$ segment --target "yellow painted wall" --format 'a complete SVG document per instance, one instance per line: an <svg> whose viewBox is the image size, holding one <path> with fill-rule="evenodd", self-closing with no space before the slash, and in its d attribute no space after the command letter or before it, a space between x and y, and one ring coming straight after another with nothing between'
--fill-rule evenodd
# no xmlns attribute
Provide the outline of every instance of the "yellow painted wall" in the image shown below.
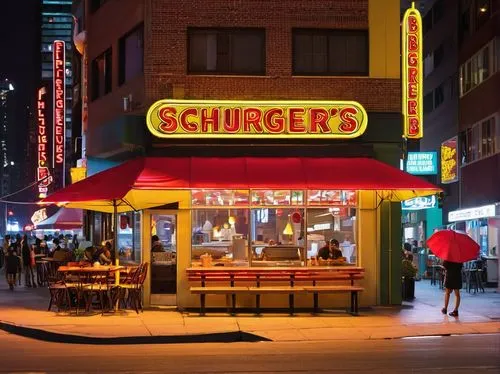
<svg viewBox="0 0 500 374"><path fill-rule="evenodd" d="M369 0L369 41L370 53L369 57L370 73L370 78L389 78L400 79L400 0Z"/></svg>

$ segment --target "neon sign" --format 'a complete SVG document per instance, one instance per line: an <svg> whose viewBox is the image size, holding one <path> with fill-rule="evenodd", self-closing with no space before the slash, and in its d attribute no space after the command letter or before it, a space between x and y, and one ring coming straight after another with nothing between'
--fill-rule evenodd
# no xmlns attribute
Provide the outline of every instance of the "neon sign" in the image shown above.
<svg viewBox="0 0 500 374"><path fill-rule="evenodd" d="M402 209L405 210L420 210L434 208L437 206L436 195L431 195L433 196L419 197L403 201L402 202Z"/></svg>
<svg viewBox="0 0 500 374"><path fill-rule="evenodd" d="M41 198L46 197L51 180L48 164L48 143L47 124L46 119L47 115L46 111L47 107L47 90L45 86L38 89L37 98L37 161L38 159L37 168L37 176L39 197Z"/></svg>
<svg viewBox="0 0 500 374"><path fill-rule="evenodd" d="M437 152L431 151L433 152L408 152L406 163L406 169L407 173L415 175L437 175Z"/></svg>
<svg viewBox="0 0 500 374"><path fill-rule="evenodd" d="M441 144L441 183L446 184L452 183L458 181L458 160L457 145L458 137L454 137L448 140L447 140Z"/></svg>
<svg viewBox="0 0 500 374"><path fill-rule="evenodd" d="M65 111L66 107L65 96L65 41L56 40L53 44L53 90L54 100L53 104L54 108L53 133L53 164L54 168L58 165L64 165L65 121Z"/></svg>
<svg viewBox="0 0 500 374"><path fill-rule="evenodd" d="M162 138L322 138L354 138L363 134L367 127L367 115L365 110L359 103L351 101L221 101L209 100L166 100L155 102L148 111L146 120L148 128L153 135Z"/></svg>
<svg viewBox="0 0 500 374"><path fill-rule="evenodd" d="M403 97L402 104L402 111L404 123L403 135L405 138L418 139L423 137L423 72L422 49L422 17L412 1L412 7L408 9L405 13L402 26L402 86Z"/></svg>

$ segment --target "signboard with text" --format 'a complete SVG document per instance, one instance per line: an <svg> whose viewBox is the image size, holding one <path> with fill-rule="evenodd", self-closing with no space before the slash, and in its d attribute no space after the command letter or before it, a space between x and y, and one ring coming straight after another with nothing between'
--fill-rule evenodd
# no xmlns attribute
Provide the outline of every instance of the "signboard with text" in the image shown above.
<svg viewBox="0 0 500 374"><path fill-rule="evenodd" d="M62 180L62 186L64 186L65 150L65 130L66 92L65 79L66 75L65 70L65 42L60 40L53 41L53 130L53 160L52 160L54 171Z"/></svg>
<svg viewBox="0 0 500 374"><path fill-rule="evenodd" d="M437 162L437 152L408 152L406 163L406 170L409 174L418 175L436 175L438 171Z"/></svg>
<svg viewBox="0 0 500 374"><path fill-rule="evenodd" d="M430 196L420 197L419 197L403 201L402 202L402 210L420 210L434 208L437 206L437 200L435 195Z"/></svg>
<svg viewBox="0 0 500 374"><path fill-rule="evenodd" d="M228 101L202 100L173 100L165 99L154 103L147 112L147 127L154 136L162 138L301 138L332 138L345 139L358 137L364 133L367 127L367 113L361 104L351 101Z"/></svg>
<svg viewBox="0 0 500 374"><path fill-rule="evenodd" d="M413 139L419 139L423 137L423 80L422 19L420 13L412 2L412 7L405 12L402 25L402 91L403 95L402 106L403 122L404 120L403 137Z"/></svg>
<svg viewBox="0 0 500 374"><path fill-rule="evenodd" d="M48 100L48 92L47 87L43 86L37 90L37 169L36 176L38 183L38 197L42 198L46 197L48 190L48 186L51 184L52 180L49 169L49 138L50 140L48 124L49 122L48 109L49 105Z"/></svg>
<svg viewBox="0 0 500 374"><path fill-rule="evenodd" d="M445 141L441 145L441 183L446 184L452 183L458 181L458 151L457 147L458 137L454 137L450 139Z"/></svg>

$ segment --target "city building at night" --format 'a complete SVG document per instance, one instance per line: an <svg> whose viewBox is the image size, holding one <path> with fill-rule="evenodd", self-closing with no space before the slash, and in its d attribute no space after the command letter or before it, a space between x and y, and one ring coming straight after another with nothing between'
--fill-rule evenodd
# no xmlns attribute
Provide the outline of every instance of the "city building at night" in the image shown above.
<svg viewBox="0 0 500 374"><path fill-rule="evenodd" d="M400 0L388 0L382 8L376 0L344 1L268 1L266 8L259 8L254 1L123 1L78 1L73 9L85 35L88 87L88 114L85 147L88 184L110 174L106 189L88 185L87 193L97 195L114 186L134 186L155 191L136 195L93 204L62 199L70 207L86 207L93 211L87 218L87 239L97 243L111 237L114 226L119 263L149 262L151 267L144 285L144 305L174 305L186 309L199 306L199 296L190 293L187 271L212 257L217 266L240 266L247 269L257 266L312 267L320 249L329 239L336 239L348 264L365 272L360 305L393 304L401 303L401 199L439 192L435 186L398 170L405 137L416 139L422 137L421 110L422 87L417 77L423 71L420 46L421 20L415 8L408 18L408 83L403 121L400 46ZM263 296L262 307L285 307L287 295ZM326 295L322 303L334 306L345 304L348 298ZM252 296L237 296L241 307L252 304ZM311 306L310 300L303 295L297 298L297 307ZM214 298L207 306L223 306L223 299ZM114 225L110 213L115 209L120 214ZM165 252L156 254L153 245L161 245ZM99 172L114 164L122 164L116 168ZM139 179L121 181L120 176ZM80 188L78 183L66 188Z"/></svg>

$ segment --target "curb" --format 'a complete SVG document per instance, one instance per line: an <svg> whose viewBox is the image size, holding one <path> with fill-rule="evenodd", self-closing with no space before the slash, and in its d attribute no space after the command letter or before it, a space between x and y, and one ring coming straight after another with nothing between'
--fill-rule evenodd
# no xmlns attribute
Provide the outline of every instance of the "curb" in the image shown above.
<svg viewBox="0 0 500 374"><path fill-rule="evenodd" d="M35 328L22 326L4 322L0 322L0 329L8 333L28 338L49 342L72 344L103 345L162 344L206 343L223 343L246 342L256 342L271 341L270 339L253 334L239 331L219 333L184 335L141 336L117 337L97 337L67 334L57 333Z"/></svg>

